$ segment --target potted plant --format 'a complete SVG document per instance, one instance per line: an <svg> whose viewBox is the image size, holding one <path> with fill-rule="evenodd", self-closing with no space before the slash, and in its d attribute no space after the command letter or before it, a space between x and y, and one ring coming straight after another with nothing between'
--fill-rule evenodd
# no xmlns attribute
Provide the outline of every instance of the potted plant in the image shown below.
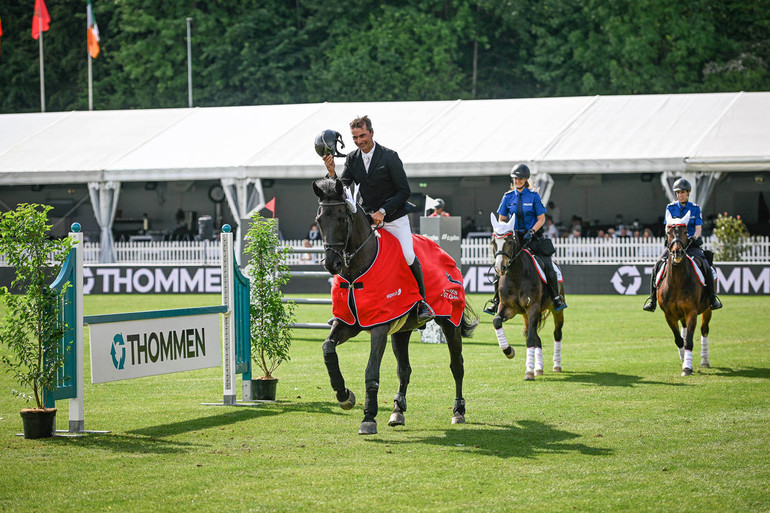
<svg viewBox="0 0 770 513"><path fill-rule="evenodd" d="M250 317L251 351L252 359L263 374L252 382L252 399L265 400L275 400L278 380L272 375L276 368L283 362L290 359L289 352L291 341L291 328L294 321L294 302L284 303L281 288L290 278L287 258L292 249L288 247L280 248L280 240L277 233L277 226L274 220L263 218L255 211L251 216L251 225L246 236L246 246L244 251L250 258L246 273L250 280Z"/></svg>
<svg viewBox="0 0 770 513"><path fill-rule="evenodd" d="M0 359L18 383L29 391L12 390L14 394L28 400L34 399L35 407L21 410L25 438L40 438L54 436L56 408L48 409L44 407L44 391L53 389L65 356L58 348L66 327L58 318L58 307L61 293L51 289L48 284L52 272L55 277L64 263L73 244L70 238L58 240L46 236L51 227L47 222L50 205L21 204L14 210L0 214L0 252L5 255L8 265L15 268L15 277L9 291L8 287L0 287L0 295L6 307L6 314L0 326L0 346L5 346L9 351L0 355Z"/></svg>

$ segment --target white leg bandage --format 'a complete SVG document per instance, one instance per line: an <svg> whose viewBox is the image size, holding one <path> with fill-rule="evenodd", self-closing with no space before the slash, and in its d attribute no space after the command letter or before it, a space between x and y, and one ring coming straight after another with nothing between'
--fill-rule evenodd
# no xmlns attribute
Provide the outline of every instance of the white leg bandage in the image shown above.
<svg viewBox="0 0 770 513"><path fill-rule="evenodd" d="M535 370L542 371L543 371L544 367L543 361L542 348L540 347L536 347L535 350Z"/></svg>
<svg viewBox="0 0 770 513"><path fill-rule="evenodd" d="M527 349L526 366L527 371L534 371L535 349L534 347L528 347Z"/></svg>
<svg viewBox="0 0 770 513"><path fill-rule="evenodd" d="M708 337L703 335L701 338L701 364L708 363L709 358L709 354Z"/></svg>
<svg viewBox="0 0 770 513"><path fill-rule="evenodd" d="M500 348L504 350L509 347L509 343L506 336L503 328L499 328L501 329L496 329L495 331Z"/></svg>
<svg viewBox="0 0 770 513"><path fill-rule="evenodd" d="M681 368L686 369L684 368L692 369L692 351L688 350L685 350L684 352L683 367Z"/></svg>
<svg viewBox="0 0 770 513"><path fill-rule="evenodd" d="M553 358L554 366L560 367L561 365L561 341L554 341L554 343L553 348L554 346Z"/></svg>
<svg viewBox="0 0 770 513"><path fill-rule="evenodd" d="M680 361L684 362L684 354L685 350L684 347L679 347L678 350L680 358Z"/></svg>

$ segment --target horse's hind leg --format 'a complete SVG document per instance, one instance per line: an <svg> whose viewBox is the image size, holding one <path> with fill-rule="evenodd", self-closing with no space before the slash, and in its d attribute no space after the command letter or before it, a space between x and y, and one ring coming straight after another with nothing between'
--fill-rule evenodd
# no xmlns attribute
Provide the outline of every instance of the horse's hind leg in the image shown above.
<svg viewBox="0 0 770 513"><path fill-rule="evenodd" d="M701 322L701 362L700 366L703 368L710 368L709 355L709 342L708 338L709 332L709 325L712 313L712 312L709 308L703 312Z"/></svg>
<svg viewBox="0 0 770 513"><path fill-rule="evenodd" d="M322 345L324 360L330 380L332 388L335 392L339 404L342 409L348 410L354 407L356 401L353 392L347 389L340 369L338 357L336 351L336 346L341 344L358 333L360 329L350 327L338 321L335 321L327 338Z"/></svg>
<svg viewBox="0 0 770 513"><path fill-rule="evenodd" d="M407 410L406 397L407 389L410 379L411 372L412 372L409 359L408 346L411 333L408 331L395 333L391 337L391 343L393 351L397 361L397 374L399 381L399 388L397 393L394 398L394 409L389 420L388 425L393 426L405 425L405 419L403 413Z"/></svg>
<svg viewBox="0 0 770 513"><path fill-rule="evenodd" d="M530 307L526 316L528 331L526 342L527 350L525 380L529 381L535 379L535 365L536 349L540 347L540 365L542 374L542 351L540 338L537 331L538 324L541 316L539 305L536 304Z"/></svg>
<svg viewBox="0 0 770 513"><path fill-rule="evenodd" d="M364 417L358 434L377 434L377 428L375 419L378 412L378 393L380 377L380 370L381 362L387 343L387 333L390 325L386 324L377 326L371 330L371 343L369 359L366 369L365 374L366 396L364 406Z"/></svg>
<svg viewBox="0 0 770 513"><path fill-rule="evenodd" d="M455 400L453 410L452 424L460 424L465 423L465 401L463 397L464 362L462 354L462 342L461 327L456 327L447 319L439 318L437 321L441 327L447 341L448 348L450 353L450 368L456 385L455 396Z"/></svg>
<svg viewBox="0 0 770 513"><path fill-rule="evenodd" d="M555 326L554 333L554 341L553 364L553 372L557 373L562 371L561 360L561 352L562 330L564 322L564 317L563 310L555 312L553 316Z"/></svg>
<svg viewBox="0 0 770 513"><path fill-rule="evenodd" d="M686 337L684 341L684 356L682 364L682 377L688 376L692 374L693 367L692 362L693 336L695 327L697 323L697 310L692 310L688 315L686 322Z"/></svg>

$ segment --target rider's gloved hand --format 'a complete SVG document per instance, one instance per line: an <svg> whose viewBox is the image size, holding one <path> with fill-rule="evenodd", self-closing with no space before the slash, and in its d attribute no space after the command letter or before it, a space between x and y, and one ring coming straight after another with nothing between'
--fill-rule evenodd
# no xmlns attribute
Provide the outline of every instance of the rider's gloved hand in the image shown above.
<svg viewBox="0 0 770 513"><path fill-rule="evenodd" d="M533 238L535 234L534 230L530 229L525 233L523 237L524 241L529 241Z"/></svg>

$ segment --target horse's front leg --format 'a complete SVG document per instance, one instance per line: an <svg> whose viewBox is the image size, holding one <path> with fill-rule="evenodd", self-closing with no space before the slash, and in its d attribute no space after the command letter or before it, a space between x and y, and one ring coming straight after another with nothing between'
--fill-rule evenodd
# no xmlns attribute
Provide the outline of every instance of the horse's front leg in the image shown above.
<svg viewBox="0 0 770 513"><path fill-rule="evenodd" d="M324 360L330 380L332 388L335 392L340 407L346 410L352 409L355 404L355 396L351 391L346 388L344 379L340 369L338 357L336 351L336 346L341 344L359 333L362 329L355 327L349 326L339 321L334 321L333 325L327 338L322 345Z"/></svg>
<svg viewBox="0 0 770 513"><path fill-rule="evenodd" d="M540 305L535 303L530 306L527 312L526 318L528 331L526 341L527 350L525 380L529 381L535 379L536 369L539 370L539 375L542 375L543 368L541 343L537 328L541 317Z"/></svg>
<svg viewBox="0 0 770 513"><path fill-rule="evenodd" d="M512 308L501 304L501 306L498 312L492 320L499 346L507 358L511 359L515 357L515 352L512 346L510 346L503 328L503 322L504 322L514 317L515 313Z"/></svg>
<svg viewBox="0 0 770 513"><path fill-rule="evenodd" d="M390 325L386 324L377 326L371 329L371 343L369 360L366 368L365 375L366 396L364 406L364 417L358 434L377 434L377 428L375 419L378 412L378 394L380 375L380 366L387 342L387 335Z"/></svg>
<svg viewBox="0 0 770 513"><path fill-rule="evenodd" d="M686 321L686 337L684 343L684 356L682 364L682 377L691 375L693 371L692 358L693 340L693 336L697 320L697 310L693 309L688 315Z"/></svg>
<svg viewBox="0 0 770 513"><path fill-rule="evenodd" d="M667 312L665 312L665 319L671 330L674 335L676 345L679 351L680 361L683 361L684 357L684 340L679 327L679 321L675 314Z"/></svg>
<svg viewBox="0 0 770 513"><path fill-rule="evenodd" d="M391 426L405 425L405 419L403 413L407 410L406 395L411 373L412 372L409 359L408 347L411 331L405 331L396 333L391 336L391 343L393 351L397 361L397 374L399 381L399 388L397 393L394 398L394 408L388 423Z"/></svg>

